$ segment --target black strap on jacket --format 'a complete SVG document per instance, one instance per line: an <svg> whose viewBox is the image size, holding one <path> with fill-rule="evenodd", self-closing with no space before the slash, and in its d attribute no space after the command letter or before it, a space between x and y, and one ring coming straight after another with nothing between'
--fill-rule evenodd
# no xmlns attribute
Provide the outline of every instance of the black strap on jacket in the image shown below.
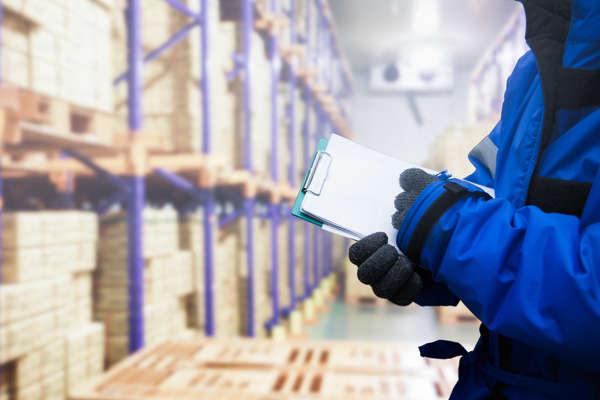
<svg viewBox="0 0 600 400"><path fill-rule="evenodd" d="M581 218L589 194L592 187L592 183L563 180L549 177L534 176L531 180L528 193L527 204L536 206L546 213L557 213L574 216Z"/></svg>
<svg viewBox="0 0 600 400"><path fill-rule="evenodd" d="M547 148L554 125L556 109L574 110L586 107L600 106L600 70L579 68L563 67L563 60L565 45L569 33L571 22L571 9L570 0L522 0L526 15L527 23L525 36L536 58L542 88L544 104L544 116L541 141L538 156Z"/></svg>

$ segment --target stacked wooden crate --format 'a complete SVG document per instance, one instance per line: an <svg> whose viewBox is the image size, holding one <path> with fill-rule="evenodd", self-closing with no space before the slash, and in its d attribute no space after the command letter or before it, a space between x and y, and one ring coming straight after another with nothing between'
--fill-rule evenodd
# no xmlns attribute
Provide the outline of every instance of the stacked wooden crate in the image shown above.
<svg viewBox="0 0 600 400"><path fill-rule="evenodd" d="M92 126L96 121L90 123L89 119L103 119L104 128L112 124L111 114L114 108L112 83L113 79L110 14L114 6L113 0L9 0L2 3L5 11L2 23L2 77L4 82L53 100L51 115L66 110L60 124L51 124L61 132L96 133L96 139L107 142L111 140L112 129L102 129Z"/></svg>
<svg viewBox="0 0 600 400"><path fill-rule="evenodd" d="M44 398L61 399L76 387L102 372L103 338L103 325L91 323L91 273L96 264L97 218L93 213L73 211L49 212L13 212L3 214L2 247L3 252L2 281L0 288L0 361L3 365L2 395L20 398L41 398L39 393L44 393Z"/></svg>
<svg viewBox="0 0 600 400"><path fill-rule="evenodd" d="M188 336L194 333L188 329L187 307L187 297L194 292L191 251L179 251L177 216L175 211L166 208L161 210L147 208L143 213L143 255L145 263L144 270L144 340L146 344L152 344L165 339ZM127 356L129 347L128 332L128 276L127 245L128 241L126 217L122 212L105 217L102 221L100 229L99 267L95 278L95 294L94 315L96 320L104 322L106 329L106 364L112 365Z"/></svg>

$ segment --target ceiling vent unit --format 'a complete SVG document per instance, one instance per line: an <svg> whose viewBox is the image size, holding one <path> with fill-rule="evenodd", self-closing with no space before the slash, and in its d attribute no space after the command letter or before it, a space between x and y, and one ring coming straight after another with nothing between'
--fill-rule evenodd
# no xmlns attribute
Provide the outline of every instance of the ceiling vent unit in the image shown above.
<svg viewBox="0 0 600 400"><path fill-rule="evenodd" d="M370 74L370 90L375 93L427 93L444 92L452 90L454 84L453 69L450 64L442 64L436 67L426 69L409 64L393 63L378 64L371 67Z"/></svg>

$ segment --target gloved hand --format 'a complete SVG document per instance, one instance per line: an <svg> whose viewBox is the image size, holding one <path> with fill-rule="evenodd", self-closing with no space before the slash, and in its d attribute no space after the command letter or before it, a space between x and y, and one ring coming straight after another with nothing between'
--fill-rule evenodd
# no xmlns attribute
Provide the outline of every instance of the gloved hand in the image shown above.
<svg viewBox="0 0 600 400"><path fill-rule="evenodd" d="M395 248L388 244L388 236L383 232L377 232L362 239L350 247L349 252L350 261L358 267L358 279L363 283L371 286L376 296L388 299L399 306L406 306L412 303L424 287L424 277L429 286L432 282L430 275L427 271L417 269L417 265L404 255L397 252ZM401 187L404 191L397 196L394 203L397 210L392 217L392 224L395 229L399 228L409 209L420 194L429 184L436 181L436 177L418 168L411 168L401 173L399 182Z"/></svg>
<svg viewBox="0 0 600 400"><path fill-rule="evenodd" d="M363 283L371 286L375 295L389 300L397 305L404 306L411 304L423 288L423 278L415 271L416 265L405 256L401 254L392 246L388 244L388 236L383 232L378 232L370 235L360 240L351 246L349 250L349 258L352 263L358 266L358 279Z"/></svg>
<svg viewBox="0 0 600 400"><path fill-rule="evenodd" d="M392 224L395 229L399 229L405 216L412 205L423 190L430 184L438 180L439 179L419 168L411 168L402 172L399 180L400 186L404 191L397 196L394 203L397 210L397 212L392 215Z"/></svg>

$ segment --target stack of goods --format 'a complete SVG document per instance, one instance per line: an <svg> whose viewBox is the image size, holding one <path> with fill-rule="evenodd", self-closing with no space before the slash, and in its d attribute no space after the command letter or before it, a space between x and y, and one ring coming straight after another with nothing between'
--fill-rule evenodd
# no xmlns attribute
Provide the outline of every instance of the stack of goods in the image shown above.
<svg viewBox="0 0 600 400"><path fill-rule="evenodd" d="M3 253L2 280L0 287L0 362L2 366L2 394L24 398L34 397L43 392L46 398L62 398L72 389L102 372L103 338L96 334L103 331L102 325L91 323L91 272L96 266L97 216L92 213L73 211L48 212L25 212L5 213L2 218L2 249ZM93 345L87 346L83 355L80 347L71 346L73 335L87 338L90 331L96 332Z"/></svg>
<svg viewBox="0 0 600 400"><path fill-rule="evenodd" d="M252 166L254 173L260 176L269 177L271 169L277 167L271 165L270 160L271 150L271 119L272 115L271 92L271 67L265 53L265 46L264 41L255 30L251 35L251 53L250 57L251 83L251 96L250 103L252 119L251 120L251 130L252 144L251 148ZM237 93L238 115L242 115L243 98L241 89ZM241 42L242 38L241 31L242 27L240 23L238 26L238 39L239 41L238 48L241 48ZM243 125L240 123L239 130L243 129ZM239 167L244 165L238 162Z"/></svg>
<svg viewBox="0 0 600 400"><path fill-rule="evenodd" d="M204 257L205 253L203 215L200 211L186 215L180 222L179 227L179 244L180 248L191 252L194 290L194 293L188 297L187 305L188 325L200 331L204 331L205 315L205 292Z"/></svg>
<svg viewBox="0 0 600 400"><path fill-rule="evenodd" d="M469 152L485 137L491 132L495 125L495 122L487 123L480 123L463 127L449 126L436 141L432 147L430 159L422 165L437 171L448 169L454 176L462 178L472 173L475 169L468 159Z"/></svg>
<svg viewBox="0 0 600 400"><path fill-rule="evenodd" d="M282 310L289 307L291 303L290 280L290 274L289 267L290 263L289 258L289 222L285 219L281 219L277 229L278 251L278 258L279 262L278 277L279 307Z"/></svg>
<svg viewBox="0 0 600 400"><path fill-rule="evenodd" d="M144 91L143 95L144 127L150 132L162 132L167 149L181 151L198 151L202 147L201 138L202 117L200 81L201 69L200 39L199 28L194 27L187 38L163 54L156 60L144 67ZM236 30L234 22L220 22L219 0L210 0L208 14L210 61L208 68L210 95L212 153L224 157L232 165L235 142L234 136L235 124L234 108L235 100L230 90L226 76L234 67L231 56L236 50ZM155 49L171 38L177 32L189 23L189 18L162 0L144 0L143 8L142 33L144 48ZM115 11L113 18L115 28L113 62L117 71L125 71L127 67L126 28L121 11ZM123 129L126 129L127 101L127 85L120 85L117 92L116 110L122 117ZM200 1L184 1L190 9L199 13Z"/></svg>
<svg viewBox="0 0 600 400"><path fill-rule="evenodd" d="M66 363L68 367L66 371L67 381L67 393L71 393L83 384L102 373L104 364L104 326L99 323L89 323L77 329L73 329L67 337L66 346Z"/></svg>
<svg viewBox="0 0 600 400"><path fill-rule="evenodd" d="M253 238L253 246L252 251L254 266L254 304L253 308L254 312L254 333L256 337L266 337L268 333L264 324L272 318L272 306L270 294L271 254L271 222L255 217L252 222ZM239 232L241 239L238 244L238 259L241 266L239 276L239 288L241 324L242 334L246 334L248 327L248 308L247 304L248 292L248 276L247 272L248 258L248 250L246 245L247 231L247 219L241 219L238 224Z"/></svg>
<svg viewBox="0 0 600 400"><path fill-rule="evenodd" d="M295 151L296 168L295 172L296 180L296 185L300 186L306 173L310 159L305 159L305 143L306 129L304 124L306 115L306 106L303 100L302 91L297 90L295 93L295 141L294 145ZM313 146L306 151L306 158L310 157L313 155L308 153L314 150Z"/></svg>
<svg viewBox="0 0 600 400"><path fill-rule="evenodd" d="M248 257L246 241L247 233L247 223L245 218L240 218L219 229L214 229L216 238L213 269L214 281L215 332L218 337L230 337L247 334L248 328L248 267ZM264 324L272 317L270 293L271 238L270 221L256 217L252 224L254 244L253 248L254 272L254 331L256 336L265 337L268 333ZM200 213L188 214L180 224L180 245L193 253L196 293L188 299L188 318L193 321L192 326L200 328L204 326L205 300L204 283L204 227L202 223L203 218Z"/></svg>
<svg viewBox="0 0 600 400"><path fill-rule="evenodd" d="M39 94L48 96L58 103L79 107L78 111L93 111L106 117L113 112L114 105L112 83L114 77L111 62L111 13L115 5L113 0L84 0L74 1L52 0L8 0L2 2L5 12L2 23L2 81ZM63 117L67 125L71 122L67 113ZM109 136L99 138L103 140L110 140ZM109 135L99 131L98 134Z"/></svg>
<svg viewBox="0 0 600 400"><path fill-rule="evenodd" d="M242 256L239 252L239 244L240 240L239 229L240 218L235 222L230 224L214 232L216 239L214 254L213 277L214 277L213 286L215 289L213 293L214 298L215 336L220 337L230 337L239 335L242 329L242 323L240 320L239 310L240 304L245 304L245 299L240 298L238 272L239 274L239 261Z"/></svg>
<svg viewBox="0 0 600 400"><path fill-rule="evenodd" d="M144 340L147 345L169 338L190 336L194 333L187 329L188 325L186 308L187 296L193 293L192 253L188 251L180 251L178 247L178 229L176 212L170 209L157 210L153 209L145 209L143 213L143 256L145 261L144 276ZM106 363L110 366L127 356L129 347L128 332L128 247L126 214L117 213L103 218L100 228L100 245L99 264L95 281L95 293L94 316L96 320L104 322L106 329Z"/></svg>
<svg viewBox="0 0 600 400"><path fill-rule="evenodd" d="M279 125L278 123L277 154L277 166L274 167L277 169L278 182L289 182L290 164L290 143L290 125L289 110L291 105L290 96L290 85L286 82L279 83L277 101ZM298 144L300 140L300 130L294 133L294 145ZM297 90L294 90L294 95L296 94Z"/></svg>

